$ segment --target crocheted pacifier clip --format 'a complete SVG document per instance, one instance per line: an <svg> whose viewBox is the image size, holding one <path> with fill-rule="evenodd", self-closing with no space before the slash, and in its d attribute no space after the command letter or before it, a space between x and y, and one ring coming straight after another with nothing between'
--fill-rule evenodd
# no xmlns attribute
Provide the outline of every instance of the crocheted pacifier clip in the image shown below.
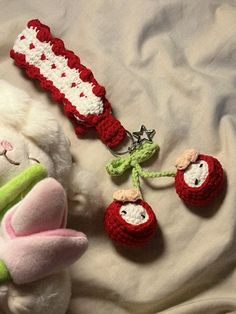
<svg viewBox="0 0 236 314"><path fill-rule="evenodd" d="M28 76L38 80L42 88L50 92L53 100L62 105L66 116L70 119L74 126L77 135L83 135L89 128L93 127L104 144L111 148L115 147L122 141L126 134L124 129L116 118L111 113L111 106L105 96L105 88L97 83L91 71L80 63L80 59L72 51L65 49L64 45L62 40L53 37L48 26L41 24L39 20L33 20L28 23L28 27L19 35L10 53L11 57L15 60L15 64L23 68Z"/></svg>
<svg viewBox="0 0 236 314"><path fill-rule="evenodd" d="M131 246L141 246L145 244L157 233L157 221L153 210L143 199L141 191L139 177L150 178L171 177L175 178L175 188L178 195L185 203L196 206L207 205L215 199L222 189L224 179L222 166L218 160L211 156L203 155L192 149L185 151L176 161L177 172L166 171L162 172L146 172L139 165L153 156L159 147L152 140L156 130L148 130L143 125L140 130L131 134L121 124L111 113L111 106L105 95L105 88L98 84L91 71L81 64L79 57L71 51L66 49L62 40L53 37L48 26L44 25L38 20L32 20L18 36L10 55L15 60L15 64L24 69L28 76L38 80L42 88L48 90L54 100L61 105L65 114L72 123L77 135L82 135L91 128L95 129L102 142L111 150L128 138L133 142L125 152L112 152L118 157L107 164L106 170L112 176L119 176L131 168L133 188L115 192L113 196L114 200L108 207L104 216L104 227L111 239L120 244Z"/></svg>

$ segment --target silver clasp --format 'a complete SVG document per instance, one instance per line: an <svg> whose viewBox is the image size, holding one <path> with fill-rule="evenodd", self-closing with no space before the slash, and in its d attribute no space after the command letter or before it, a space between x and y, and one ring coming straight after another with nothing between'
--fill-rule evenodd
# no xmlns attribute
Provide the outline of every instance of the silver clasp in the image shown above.
<svg viewBox="0 0 236 314"><path fill-rule="evenodd" d="M115 151L109 148L110 152L115 156L119 156L124 155L128 153L130 154L131 153L139 146L145 141L153 142L152 141L152 140L156 132L154 129L145 129L147 128L143 125L142 124L139 131L133 132L132 133L127 130L126 129L126 133L128 137L131 141L131 145L129 146L128 146L127 150L119 152L117 151Z"/></svg>

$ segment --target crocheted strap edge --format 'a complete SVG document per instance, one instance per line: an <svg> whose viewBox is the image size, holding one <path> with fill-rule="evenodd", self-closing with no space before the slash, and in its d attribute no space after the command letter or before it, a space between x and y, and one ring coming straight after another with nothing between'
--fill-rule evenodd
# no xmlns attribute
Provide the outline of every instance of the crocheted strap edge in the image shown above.
<svg viewBox="0 0 236 314"><path fill-rule="evenodd" d="M105 95L106 92L104 87L98 84L91 71L80 63L80 58L71 51L66 49L62 40L53 37L48 26L44 25L37 19L28 22L27 29L34 29L37 33L36 37L39 43L49 43L53 54L54 58L62 57L67 63L68 69L78 70L78 75L81 81L85 83L89 83L92 87L92 93L102 102L103 108L102 112L98 114L92 114L82 115L77 109L68 99L63 92L56 87L53 81L53 76L45 77L41 72L41 68L34 65L30 62L26 60L28 52L24 53L17 51L17 43L24 38L24 31L19 34L12 50L11 48L10 55L12 59L14 59L16 65L24 69L28 77L38 80L42 88L51 93L53 100L62 105L65 114L73 124L77 135L82 135L91 127L95 127L99 137L109 148L113 148L120 144L126 136L125 130L119 121L111 114L111 106Z"/></svg>

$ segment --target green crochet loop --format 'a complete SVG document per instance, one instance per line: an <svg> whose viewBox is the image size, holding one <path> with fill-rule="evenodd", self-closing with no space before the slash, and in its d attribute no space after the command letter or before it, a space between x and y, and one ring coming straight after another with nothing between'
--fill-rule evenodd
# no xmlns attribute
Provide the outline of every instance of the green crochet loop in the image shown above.
<svg viewBox="0 0 236 314"><path fill-rule="evenodd" d="M106 169L108 173L112 176L119 176L123 174L127 169L134 167L135 164L144 162L145 161L151 158L154 154L159 148L159 146L158 145L151 142L144 142L144 143L137 147L130 155L122 157L119 157L113 160L107 164Z"/></svg>
<svg viewBox="0 0 236 314"><path fill-rule="evenodd" d="M5 264L1 259L0 261L0 284L4 283L11 280L11 277L9 272Z"/></svg>
<svg viewBox="0 0 236 314"><path fill-rule="evenodd" d="M106 169L108 173L112 176L119 176L123 174L126 170L132 168L132 180L133 186L140 189L139 177L149 178L170 177L175 177L176 173L171 171L157 172L152 172L144 171L139 164L151 158L154 154L159 148L157 144L147 141L142 144L135 149L130 155L114 159L107 164Z"/></svg>

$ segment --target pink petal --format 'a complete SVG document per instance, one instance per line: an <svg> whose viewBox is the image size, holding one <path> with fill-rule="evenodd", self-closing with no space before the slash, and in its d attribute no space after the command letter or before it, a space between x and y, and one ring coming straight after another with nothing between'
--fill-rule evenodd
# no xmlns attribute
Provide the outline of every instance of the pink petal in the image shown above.
<svg viewBox="0 0 236 314"><path fill-rule="evenodd" d="M77 261L86 250L88 245L88 241L86 237L83 233L65 229L61 229L28 236L24 236L16 238L12 240L5 241L0 248L1 258L6 265L10 273L14 283L19 284L29 283L43 278L53 273L59 272Z"/></svg>

